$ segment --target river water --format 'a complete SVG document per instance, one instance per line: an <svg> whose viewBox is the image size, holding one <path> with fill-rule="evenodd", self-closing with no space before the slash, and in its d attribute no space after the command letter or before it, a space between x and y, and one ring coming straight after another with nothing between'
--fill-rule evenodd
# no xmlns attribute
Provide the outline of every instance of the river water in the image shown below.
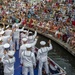
<svg viewBox="0 0 75 75"><path fill-rule="evenodd" d="M53 59L53 60L65 70L66 70L67 74L68 75L75 75L75 57L74 57L62 47L53 41L52 40L53 50L49 52L49 57ZM49 39L40 35L37 36L39 36L38 43L36 45L39 49L40 47L39 43L41 40L45 40L47 43Z"/></svg>

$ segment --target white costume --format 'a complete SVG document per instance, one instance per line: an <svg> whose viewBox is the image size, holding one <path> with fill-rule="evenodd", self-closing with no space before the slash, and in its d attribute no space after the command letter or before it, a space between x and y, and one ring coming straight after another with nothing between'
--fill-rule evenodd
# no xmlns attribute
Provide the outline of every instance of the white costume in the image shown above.
<svg viewBox="0 0 75 75"><path fill-rule="evenodd" d="M21 51L25 50L26 49L25 44L27 44L27 40L29 40L27 38L23 38L22 41L23 43L20 47L20 51L19 52L21 56Z"/></svg>
<svg viewBox="0 0 75 75"><path fill-rule="evenodd" d="M11 35L12 31L12 29L8 29L9 27L9 25L6 26L7 30L6 28L5 33L6 36Z"/></svg>
<svg viewBox="0 0 75 75"><path fill-rule="evenodd" d="M20 46L19 57L21 57L22 51L25 51L26 50L26 46L29 45L33 46L32 47L32 48L36 45L37 41L37 39L35 39L33 43L27 43ZM23 41L27 41L27 39L25 38L23 38ZM32 51L33 52L34 52L33 48Z"/></svg>
<svg viewBox="0 0 75 75"><path fill-rule="evenodd" d="M19 57L21 58L21 61L20 61L22 65L24 58L22 58L22 52L26 51L26 47L30 45L33 47L33 45L34 47L37 41L37 40L36 38L34 42L29 44L29 43L26 42L27 40L28 39L24 38L21 40L27 43L21 45L19 53ZM22 73L24 73L24 65L22 68ZM30 50L35 51L33 49Z"/></svg>
<svg viewBox="0 0 75 75"><path fill-rule="evenodd" d="M36 66L35 57L34 53L30 51L23 51L22 54L23 60L23 64L24 68L23 66L24 70L23 73L24 75L28 75L28 71L30 71L30 75L34 75L34 71L33 73L34 69L33 71L33 65ZM31 48L31 45L28 45L25 47L30 48Z"/></svg>
<svg viewBox="0 0 75 75"><path fill-rule="evenodd" d="M14 67L15 57L9 58L10 57L6 58L4 55L4 59L3 57L2 61L4 65L4 75L14 75ZM13 56L15 52L13 51L9 51L8 54L9 56Z"/></svg>
<svg viewBox="0 0 75 75"><path fill-rule="evenodd" d="M4 49L2 44L0 44L0 57L1 59L4 55ZM2 40L0 37L0 42Z"/></svg>
<svg viewBox="0 0 75 75"><path fill-rule="evenodd" d="M52 45L50 43L49 47L41 47L38 51L37 56L37 60L39 60L39 64L38 75L42 75L42 70L43 64L45 66L45 70L48 75L49 71L47 58L48 50L49 52L52 48ZM41 45L45 45L47 43L45 41L41 41L40 43Z"/></svg>
<svg viewBox="0 0 75 75"><path fill-rule="evenodd" d="M11 34L12 32L13 31L8 29L6 30L5 31L5 35L7 36Z"/></svg>
<svg viewBox="0 0 75 75"><path fill-rule="evenodd" d="M5 31L1 29L0 30L0 35L4 34Z"/></svg>
<svg viewBox="0 0 75 75"><path fill-rule="evenodd" d="M22 38L23 39L24 38L28 38L28 31L26 30L24 30L22 31L26 33L22 33L20 34L21 44L23 44Z"/></svg>
<svg viewBox="0 0 75 75"><path fill-rule="evenodd" d="M28 43L33 44L34 43L33 47L32 45L33 50L32 48L33 52L35 52L34 48L35 50L35 45L37 42L36 35L37 37L37 31L35 31L34 35L29 36L28 39ZM33 32L28 32L31 33ZM35 44L34 42L35 40Z"/></svg>
<svg viewBox="0 0 75 75"><path fill-rule="evenodd" d="M37 35L37 31L35 31L34 35L28 37L28 43L30 43L34 42L35 38Z"/></svg>
<svg viewBox="0 0 75 75"><path fill-rule="evenodd" d="M17 28L16 29L13 33L12 35L14 44L15 45L15 49L18 50L19 50L19 44L20 34L20 30L18 29L18 25L16 25Z"/></svg>
<svg viewBox="0 0 75 75"><path fill-rule="evenodd" d="M10 44L10 50L15 50L14 45L14 43L12 39L12 37L11 35L9 39L11 39L7 42Z"/></svg>
<svg viewBox="0 0 75 75"><path fill-rule="evenodd" d="M6 36L3 36L1 37L3 42L1 43L3 44L7 43L9 38L10 38L10 35Z"/></svg>
<svg viewBox="0 0 75 75"><path fill-rule="evenodd" d="M22 41L26 42L20 46L19 55L20 59L21 57L21 62L22 64L22 60L21 56L22 52L26 50L26 45L25 47L26 43L28 43L25 41L27 41L27 38L23 38Z"/></svg>
<svg viewBox="0 0 75 75"><path fill-rule="evenodd" d="M8 58L8 53L10 45L7 43L6 42L3 46L4 50L6 50L6 54L4 54L5 58Z"/></svg>
<svg viewBox="0 0 75 75"><path fill-rule="evenodd" d="M3 45L0 45L0 58L2 58L4 54L4 50Z"/></svg>

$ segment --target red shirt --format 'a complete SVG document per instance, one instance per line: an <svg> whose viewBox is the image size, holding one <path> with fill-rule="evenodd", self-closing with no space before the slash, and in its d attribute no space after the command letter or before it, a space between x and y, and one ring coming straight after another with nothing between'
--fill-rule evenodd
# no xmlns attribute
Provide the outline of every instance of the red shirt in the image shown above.
<svg viewBox="0 0 75 75"><path fill-rule="evenodd" d="M47 13L47 9L45 7L44 12Z"/></svg>
<svg viewBox="0 0 75 75"><path fill-rule="evenodd" d="M22 25L26 24L27 23L26 20L23 20Z"/></svg>
<svg viewBox="0 0 75 75"><path fill-rule="evenodd" d="M75 21L72 21L72 25L74 25L75 27Z"/></svg>

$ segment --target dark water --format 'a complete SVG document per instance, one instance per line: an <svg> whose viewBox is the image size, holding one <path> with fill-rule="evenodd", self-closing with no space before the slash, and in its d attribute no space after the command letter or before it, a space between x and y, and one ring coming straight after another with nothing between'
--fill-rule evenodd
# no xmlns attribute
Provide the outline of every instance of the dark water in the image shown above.
<svg viewBox="0 0 75 75"><path fill-rule="evenodd" d="M67 74L68 75L75 75L75 57L74 57L62 47L53 41L52 40L53 50L49 52L49 57L51 58L64 69L66 70ZM38 35L39 37L38 42L36 46L39 48L40 47L39 43L41 40L45 40L47 43L49 39L40 35Z"/></svg>

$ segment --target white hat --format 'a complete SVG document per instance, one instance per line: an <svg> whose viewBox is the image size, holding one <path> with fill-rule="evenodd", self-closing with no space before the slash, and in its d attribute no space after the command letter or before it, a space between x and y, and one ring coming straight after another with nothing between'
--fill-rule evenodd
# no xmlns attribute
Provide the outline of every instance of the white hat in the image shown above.
<svg viewBox="0 0 75 75"><path fill-rule="evenodd" d="M5 48L9 48L10 46L8 43L4 44L3 48L4 47Z"/></svg>
<svg viewBox="0 0 75 75"><path fill-rule="evenodd" d="M0 34L4 34L4 33L3 29L0 33Z"/></svg>
<svg viewBox="0 0 75 75"><path fill-rule="evenodd" d="M23 32L27 32L27 30L23 30Z"/></svg>
<svg viewBox="0 0 75 75"><path fill-rule="evenodd" d="M0 38L0 41L2 41L2 38Z"/></svg>
<svg viewBox="0 0 75 75"><path fill-rule="evenodd" d="M26 48L31 48L33 46L30 44L26 44Z"/></svg>
<svg viewBox="0 0 75 75"><path fill-rule="evenodd" d="M27 38L23 38L22 41L27 41Z"/></svg>
<svg viewBox="0 0 75 75"><path fill-rule="evenodd" d="M9 51L8 52L9 57L10 56L14 56L15 52L16 51L11 51L13 50Z"/></svg>
<svg viewBox="0 0 75 75"><path fill-rule="evenodd" d="M41 45L45 45L47 43L45 41L41 41L40 43Z"/></svg>
<svg viewBox="0 0 75 75"><path fill-rule="evenodd" d="M16 27L18 27L18 24L16 24Z"/></svg>

